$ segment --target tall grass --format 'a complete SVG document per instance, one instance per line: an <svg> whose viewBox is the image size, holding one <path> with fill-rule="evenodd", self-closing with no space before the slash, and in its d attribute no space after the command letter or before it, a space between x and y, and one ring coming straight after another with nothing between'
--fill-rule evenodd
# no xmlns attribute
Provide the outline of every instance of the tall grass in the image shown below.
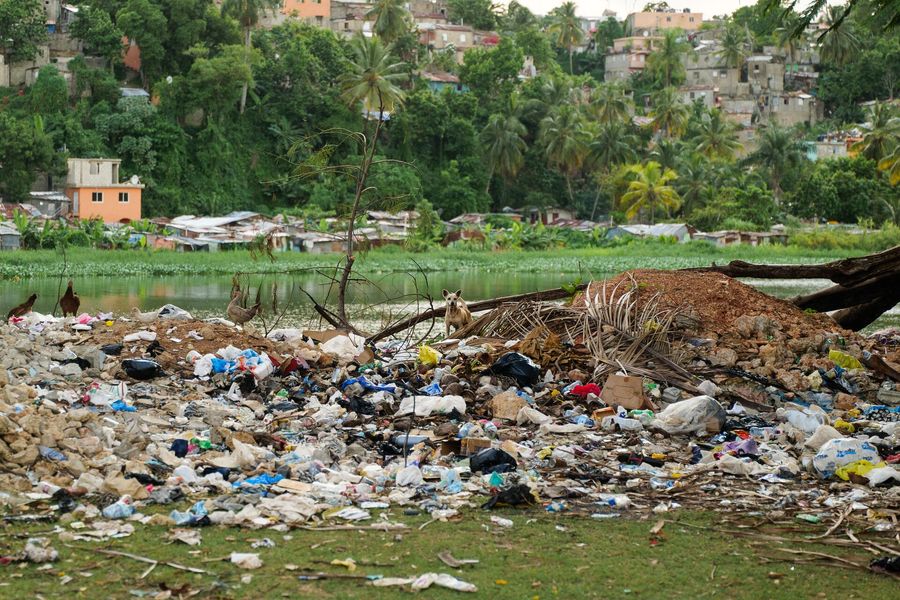
<svg viewBox="0 0 900 600"><path fill-rule="evenodd" d="M813 249L795 246L740 246L718 247L702 242L679 244L650 241L636 241L629 244L605 248L565 249L546 251L515 251L499 252L447 249L420 254L394 249L376 250L359 256L356 267L362 274L409 272L421 268L427 272L476 270L483 272L553 273L594 274L618 272L638 268L672 269L707 265L713 262L722 263L735 259L769 263L816 263L864 253L862 249L831 247ZM340 255L314 255L302 253L277 253L275 262L252 259L247 251L208 253L182 253L167 251L118 250L110 251L80 248L68 250L68 275L79 277L101 276L115 277L178 275L230 274L238 271L260 273L283 273L304 269L332 269L340 260ZM62 265L62 254L49 250L0 252L0 279L58 276Z"/></svg>

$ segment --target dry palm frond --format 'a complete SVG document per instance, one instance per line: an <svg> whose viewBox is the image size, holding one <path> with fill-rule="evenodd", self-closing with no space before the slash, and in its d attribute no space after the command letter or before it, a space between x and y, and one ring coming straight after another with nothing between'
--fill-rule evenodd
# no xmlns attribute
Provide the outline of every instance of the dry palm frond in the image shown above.
<svg viewBox="0 0 900 600"><path fill-rule="evenodd" d="M598 293L591 294L589 289L585 296L586 308L583 319L584 342L597 362L594 374L597 379L611 370L619 369L639 375L653 374L655 379L664 374L683 380L688 374L670 358L673 353L671 340L680 311L664 309L660 305L661 294L655 294L638 302L638 287L633 280L629 282L621 281L609 291L605 281Z"/></svg>
<svg viewBox="0 0 900 600"><path fill-rule="evenodd" d="M456 332L455 337L467 337L473 335L505 339L523 339L535 330L544 327L551 333L570 341L580 337L580 324L583 312L572 308L544 302L524 301L522 302L503 304L496 309L480 317L472 323Z"/></svg>

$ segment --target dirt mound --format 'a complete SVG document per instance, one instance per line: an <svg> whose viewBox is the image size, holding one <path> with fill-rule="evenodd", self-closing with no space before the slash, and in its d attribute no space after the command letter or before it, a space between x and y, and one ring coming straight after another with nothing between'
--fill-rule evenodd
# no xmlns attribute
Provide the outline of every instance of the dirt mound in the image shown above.
<svg viewBox="0 0 900 600"><path fill-rule="evenodd" d="M720 337L730 334L748 338L747 326L754 327L748 320L760 317L776 322L788 338L802 338L831 333L847 338L856 334L839 327L828 315L806 313L791 303L765 294L746 284L722 274L686 271L636 270L624 273L605 282L608 296L616 285L620 285L620 291L629 290L633 281L638 287L638 301L661 293L660 302L662 307L671 309L683 307L690 316L698 320L698 333L708 337ZM593 282L588 289L589 294L602 294L603 282ZM584 297L578 297L575 305L583 305Z"/></svg>

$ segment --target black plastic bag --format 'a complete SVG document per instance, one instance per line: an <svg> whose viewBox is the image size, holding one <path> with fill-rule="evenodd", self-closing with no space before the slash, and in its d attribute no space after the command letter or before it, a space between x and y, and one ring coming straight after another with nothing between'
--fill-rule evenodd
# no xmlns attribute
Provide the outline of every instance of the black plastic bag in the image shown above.
<svg viewBox="0 0 900 600"><path fill-rule="evenodd" d="M495 473L503 473L515 471L517 467L516 459L505 451L493 448L486 448L473 455L470 459L470 468L473 473L481 472L485 474Z"/></svg>
<svg viewBox="0 0 900 600"><path fill-rule="evenodd" d="M491 509L497 506L518 506L525 505L530 506L539 503L532 490L526 484L518 484L500 491L489 499L486 503L482 505L482 509Z"/></svg>
<svg viewBox="0 0 900 600"><path fill-rule="evenodd" d="M99 349L108 356L116 356L120 355L124 347L123 344L106 344Z"/></svg>
<svg viewBox="0 0 900 600"><path fill-rule="evenodd" d="M529 358L521 353L511 352L500 357L486 372L491 374L509 377L515 380L520 387L529 386L535 384L539 379L541 371L540 367Z"/></svg>
<svg viewBox="0 0 900 600"><path fill-rule="evenodd" d="M143 359L129 359L122 362L122 368L128 377L138 380L148 380L165 375L161 365L155 361Z"/></svg>

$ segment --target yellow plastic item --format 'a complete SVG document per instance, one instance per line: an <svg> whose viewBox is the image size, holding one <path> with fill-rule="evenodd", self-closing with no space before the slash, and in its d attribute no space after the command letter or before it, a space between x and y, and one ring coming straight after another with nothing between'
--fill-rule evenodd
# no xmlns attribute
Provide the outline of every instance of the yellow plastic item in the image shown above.
<svg viewBox="0 0 900 600"><path fill-rule="evenodd" d="M351 572L355 571L357 567L355 560L351 558L341 560L339 559L335 559L330 562L331 565L338 566L342 566L346 568Z"/></svg>
<svg viewBox="0 0 900 600"><path fill-rule="evenodd" d="M432 367L437 366L442 357L440 353L434 349L426 345L420 347L418 356L420 363L428 367Z"/></svg>
<svg viewBox="0 0 900 600"><path fill-rule="evenodd" d="M859 360L852 356L832 348L829 352L828 358L836 364L845 369L861 369L864 367Z"/></svg>
<svg viewBox="0 0 900 600"><path fill-rule="evenodd" d="M833 425L835 429L844 433L855 433L855 427L853 424L843 420L844 419L837 419Z"/></svg>
<svg viewBox="0 0 900 600"><path fill-rule="evenodd" d="M849 480L849 474L855 474L864 477L868 472L876 468L880 468L887 465L884 461L874 464L867 460L859 460L836 469L835 474L841 479L846 481Z"/></svg>
<svg viewBox="0 0 900 600"><path fill-rule="evenodd" d="M666 459L666 455L662 453L651 453L651 458L658 460L664 460Z"/></svg>

